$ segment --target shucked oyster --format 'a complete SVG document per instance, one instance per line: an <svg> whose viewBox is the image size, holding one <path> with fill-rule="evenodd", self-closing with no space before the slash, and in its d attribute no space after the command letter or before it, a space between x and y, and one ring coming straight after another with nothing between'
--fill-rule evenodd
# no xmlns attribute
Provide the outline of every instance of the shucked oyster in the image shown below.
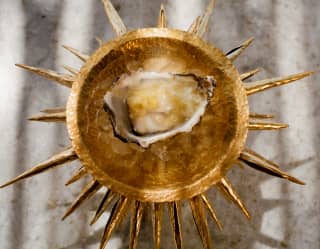
<svg viewBox="0 0 320 249"><path fill-rule="evenodd" d="M202 78L192 74L179 74L148 72L136 72L121 77L112 89L105 96L106 107L111 114L114 129L117 136L126 141L138 143L142 147L146 148L151 144L183 132L190 132L194 126L199 122L201 117L205 112L209 100L212 96L215 84L215 82L212 76Z"/></svg>

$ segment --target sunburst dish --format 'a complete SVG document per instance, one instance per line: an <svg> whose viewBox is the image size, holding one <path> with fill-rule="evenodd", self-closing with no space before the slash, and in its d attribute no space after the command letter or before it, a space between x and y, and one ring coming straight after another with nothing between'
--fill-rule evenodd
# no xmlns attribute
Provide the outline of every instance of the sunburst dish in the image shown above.
<svg viewBox="0 0 320 249"><path fill-rule="evenodd" d="M309 72L254 82L248 86L246 81L260 71L258 69L240 74L233 63L254 40L250 39L226 54L202 39L207 29L215 1L211 0L204 14L198 17L187 31L178 30L167 28L165 10L161 7L157 27L140 29L128 32L117 12L109 0L103 0L104 7L117 37L113 40L104 43L90 56L83 54L76 49L64 46L69 51L85 62L80 71L66 66L68 73L64 74L20 64L18 66L70 88L71 92L66 108L55 108L44 110L42 114L31 118L32 121L51 122L66 122L71 143L68 148L5 184L2 188L19 181L75 160L79 160L82 166L66 184L69 185L88 175L92 178L62 218L67 218L85 201L89 199L101 189L107 189L91 223L95 223L113 203L111 214L104 230L100 249L105 248L113 232L122 222L127 215L131 215L130 248L137 248L142 218L147 210L151 211L153 220L154 248L160 249L160 236L164 206L168 207L176 249L183 248L183 240L181 231L180 201L188 200L204 248L212 248L207 222L207 212L214 220L221 230L222 226L206 193L210 188L215 187L228 199L238 206L246 217L250 217L249 212L226 176L231 167L238 164L245 165L277 177L283 178L298 184L305 184L281 170L279 166L256 153L245 145L248 132L252 130L275 130L286 128L285 124L264 121L274 117L249 112L248 97L268 89L293 82L313 74Z"/></svg>

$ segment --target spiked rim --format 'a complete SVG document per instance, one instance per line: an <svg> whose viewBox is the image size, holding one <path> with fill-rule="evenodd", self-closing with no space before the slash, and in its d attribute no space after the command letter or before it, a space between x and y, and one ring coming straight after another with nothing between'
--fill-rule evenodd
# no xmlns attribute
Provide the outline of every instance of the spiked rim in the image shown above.
<svg viewBox="0 0 320 249"><path fill-rule="evenodd" d="M222 225L205 191L211 187L216 187L226 199L236 204L248 219L250 216L249 211L226 176L228 169L235 163L248 166L265 173L303 185L302 181L282 171L276 163L266 159L252 150L244 147L248 130L276 130L289 127L285 124L265 122L260 120L273 119L274 115L253 113L249 114L247 97L260 92L296 81L313 74L309 72L255 82L250 87L242 84L259 72L259 68L239 75L232 63L253 43L251 38L225 55L219 50L201 40L207 29L210 17L214 9L215 0L211 0L204 14L197 18L187 32L167 28L165 8L161 5L157 26L159 28L141 29L129 33L119 15L109 0L102 0L107 15L118 38L105 44L99 39L100 48L91 56L85 55L76 49L67 46L63 47L76 56L86 64L80 71L65 65L65 69L71 74L62 74L49 70L18 64L17 66L73 89L67 107L44 109L42 114L29 119L33 121L50 122L67 122L69 133L72 140L72 146L44 161L0 187L2 188L72 161L80 159L83 165L65 184L69 185L89 175L94 177L84 188L66 212L63 219L69 216L83 203L104 187L108 188L90 224L95 223L108 208L113 207L103 234L100 249L104 249L114 230L119 227L127 215L131 215L130 243L128 248L136 249L142 220L145 211L151 206L153 223L154 249L160 249L160 239L164 206L167 205L176 248L183 248L182 226L180 201L184 198L188 200L204 248L212 248L207 222L207 212L221 231ZM109 139L117 147L125 146L112 135L108 119L103 109L102 95L97 97L96 92L104 93L116 77L128 71L128 63L135 61L142 62L153 57L138 51L149 51L162 53L177 63L187 61L190 67L182 66L183 70L208 75L212 74L218 82L217 90L209 109L197 127L190 133L178 136L161 144L169 147L167 152L171 153L174 147L182 148L182 154L191 155L190 151L196 154L202 169L200 173L194 158L184 165L195 169L192 173L175 161L176 169L166 161L152 164L155 160L149 154L139 161L136 156L146 151L134 145L125 145L126 150L135 151L128 158L131 165L141 165L145 160L151 169L135 167L128 171L123 170L117 162L126 163L125 159L120 157L108 158L100 157L102 153L109 155L117 154L112 148L98 143L90 144L84 134L89 133L92 141L97 138ZM203 145L204 151L197 151L193 142L191 147L185 146L192 136L197 143ZM100 132L90 133L92 129L89 124L97 122L100 126ZM148 175L154 177L153 181L147 181L140 185L133 179L137 178L146 180ZM114 171L107 171L100 162L113 162L107 166ZM132 171L141 171L144 177L140 178ZM212 137L217 139L214 146L209 142ZM173 174L162 174L161 167ZM153 154L162 147L153 146ZM117 171L126 178L118 179ZM211 158L207 153L210 149L210 154L219 153ZM143 64L137 64L135 70ZM217 134L225 135L220 138ZM179 182L175 186L172 182ZM195 140L198 136L201 140ZM164 180L168 177L169 181Z"/></svg>

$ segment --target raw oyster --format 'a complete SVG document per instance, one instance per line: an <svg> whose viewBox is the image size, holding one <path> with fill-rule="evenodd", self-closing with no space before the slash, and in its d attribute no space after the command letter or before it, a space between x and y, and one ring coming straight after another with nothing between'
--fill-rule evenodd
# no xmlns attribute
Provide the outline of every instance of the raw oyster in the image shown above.
<svg viewBox="0 0 320 249"><path fill-rule="evenodd" d="M201 77L191 74L178 74L151 72L136 72L129 74L123 75L115 84L113 88L105 95L106 109L110 112L112 122L116 135L123 140L136 143L145 148L149 147L152 143L171 137L179 133L186 132L190 132L195 125L200 121L201 117L204 113L214 90L215 82L212 76Z"/></svg>

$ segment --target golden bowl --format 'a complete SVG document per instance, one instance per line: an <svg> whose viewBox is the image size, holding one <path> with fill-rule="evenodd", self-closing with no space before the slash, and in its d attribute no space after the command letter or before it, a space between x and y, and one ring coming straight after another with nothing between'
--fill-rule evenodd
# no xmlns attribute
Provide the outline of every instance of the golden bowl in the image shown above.
<svg viewBox="0 0 320 249"><path fill-rule="evenodd" d="M85 168L101 183L113 191L125 196L142 201L153 202L165 202L190 198L203 192L220 180L232 163L239 158L246 139L249 113L246 93L237 70L220 50L192 34L183 31L164 28L147 28L133 31L103 45L95 53L87 62L81 70L76 81L73 85L67 108L67 123L73 146ZM204 76L213 75L217 83L214 95L201 121L188 133L182 133L174 137L156 143L145 150L136 145L124 142L115 136L108 114L103 108L105 94L121 75L138 70L159 71L157 64L151 62L158 59L170 62L165 70L177 73L191 73Z"/></svg>

